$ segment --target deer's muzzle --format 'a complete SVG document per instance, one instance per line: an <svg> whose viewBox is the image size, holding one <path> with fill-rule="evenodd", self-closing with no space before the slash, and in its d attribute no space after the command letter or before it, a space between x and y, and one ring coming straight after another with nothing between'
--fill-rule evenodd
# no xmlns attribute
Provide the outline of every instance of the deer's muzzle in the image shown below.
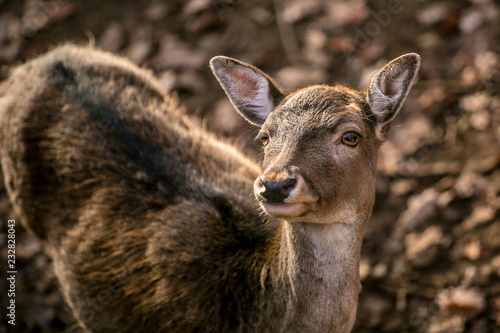
<svg viewBox="0 0 500 333"><path fill-rule="evenodd" d="M294 178L288 178L284 180L276 182L268 181L261 177L258 186L257 193L260 199L270 204L283 204L285 199L287 198L294 189L298 181Z"/></svg>

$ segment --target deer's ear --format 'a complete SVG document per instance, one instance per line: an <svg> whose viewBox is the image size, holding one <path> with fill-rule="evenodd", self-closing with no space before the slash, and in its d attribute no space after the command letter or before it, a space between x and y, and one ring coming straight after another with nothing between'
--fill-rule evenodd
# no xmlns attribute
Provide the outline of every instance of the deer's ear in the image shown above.
<svg viewBox="0 0 500 333"><path fill-rule="evenodd" d="M228 57L218 56L211 59L210 66L214 74L234 106L247 121L260 127L265 121L270 112L279 104L284 97L284 95L271 78L258 69L250 65Z"/></svg>
<svg viewBox="0 0 500 333"><path fill-rule="evenodd" d="M420 56L415 53L410 53L401 56L395 59L382 68L371 80L368 90L368 102L376 120L379 133L383 137L388 128L388 124L393 120L401 108L410 90L418 72L420 65Z"/></svg>

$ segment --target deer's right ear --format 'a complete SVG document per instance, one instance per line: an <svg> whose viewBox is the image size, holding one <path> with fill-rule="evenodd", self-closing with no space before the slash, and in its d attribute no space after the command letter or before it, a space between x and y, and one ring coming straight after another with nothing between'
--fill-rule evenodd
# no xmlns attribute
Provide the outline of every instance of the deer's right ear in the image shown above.
<svg viewBox="0 0 500 333"><path fill-rule="evenodd" d="M258 69L250 65L228 57L218 56L211 59L210 66L215 76L220 83L233 105L247 121L257 126L262 126L270 112L279 104L284 97L283 93L277 86L271 78Z"/></svg>

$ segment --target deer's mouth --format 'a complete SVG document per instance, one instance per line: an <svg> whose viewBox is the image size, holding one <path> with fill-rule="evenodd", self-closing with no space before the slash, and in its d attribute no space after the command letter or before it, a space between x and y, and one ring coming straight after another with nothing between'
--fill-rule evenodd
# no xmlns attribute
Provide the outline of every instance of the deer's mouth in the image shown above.
<svg viewBox="0 0 500 333"><path fill-rule="evenodd" d="M274 202L270 202L261 197L258 196L258 199L262 207L266 213L276 218L288 219L300 217L314 211L316 207L318 201L317 197L309 195L305 196L294 195L285 199L283 202L278 203Z"/></svg>
<svg viewBox="0 0 500 333"><path fill-rule="evenodd" d="M305 203L275 203L261 202L262 208L270 215L277 218L293 218L298 217L304 214L309 209Z"/></svg>

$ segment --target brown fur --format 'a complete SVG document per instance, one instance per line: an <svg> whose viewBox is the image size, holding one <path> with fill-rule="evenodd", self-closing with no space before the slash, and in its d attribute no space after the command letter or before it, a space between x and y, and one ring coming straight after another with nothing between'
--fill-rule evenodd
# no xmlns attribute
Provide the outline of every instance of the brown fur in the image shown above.
<svg viewBox="0 0 500 333"><path fill-rule="evenodd" d="M0 159L10 199L25 224L42 239L50 255L65 298L83 330L96 332L348 332L352 326L359 290L358 264L362 235L373 204L376 151L381 142L376 133L379 127L386 126L395 115L374 116L364 94L341 87L313 86L287 96L266 76L252 66L237 62L244 70L235 74L241 92L249 98L254 90L264 91L273 111L263 119L263 113L246 116L272 135L265 153L262 176L259 167L232 147L193 125L173 98L163 94L152 76L123 59L96 50L63 46L14 70L0 99ZM254 185L258 199L258 181L267 171L269 175L292 174L300 178L297 200L307 202L301 214L282 220L264 216L251 195ZM341 146L337 142L346 121L356 124L363 136L359 149ZM219 79L226 68L215 60L212 64ZM262 77L270 83L267 90L261 90ZM415 75L404 90L404 98Z"/></svg>

